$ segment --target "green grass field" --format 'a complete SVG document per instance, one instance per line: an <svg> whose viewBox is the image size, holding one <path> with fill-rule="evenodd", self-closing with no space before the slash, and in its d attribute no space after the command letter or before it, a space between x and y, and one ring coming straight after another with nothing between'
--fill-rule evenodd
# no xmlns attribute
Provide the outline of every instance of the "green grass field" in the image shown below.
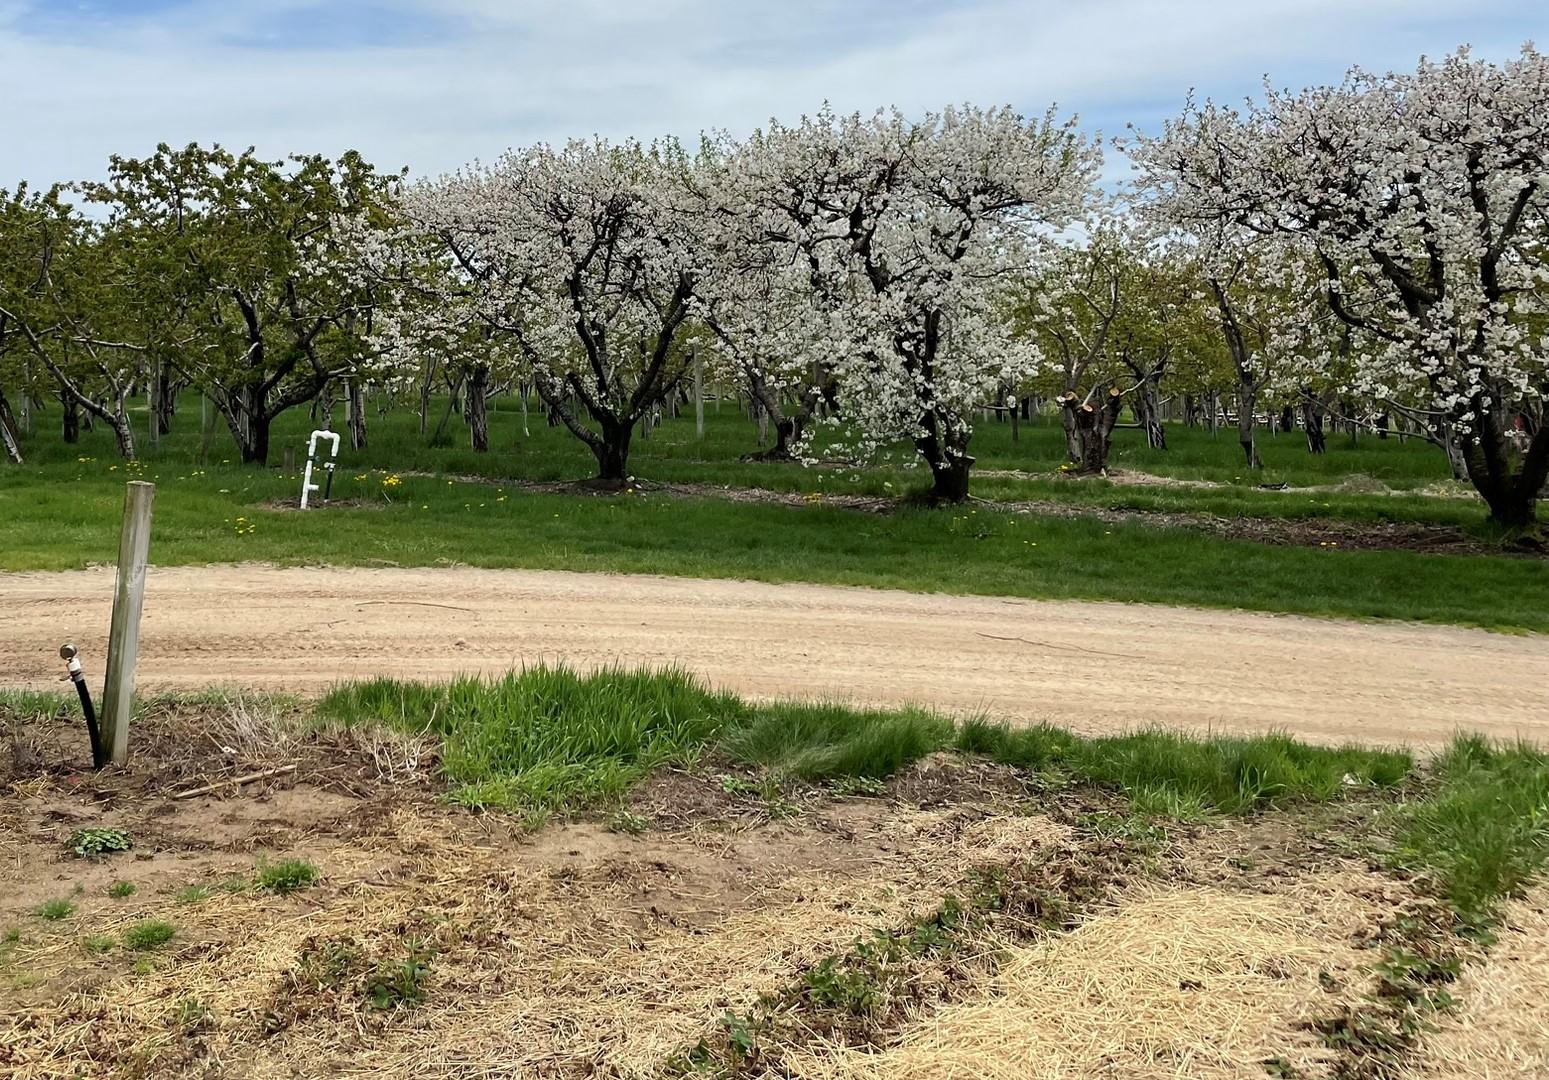
<svg viewBox="0 0 1549 1080"><path fill-rule="evenodd" d="M731 407L710 414L706 439L696 440L691 417L668 422L636 447L634 470L641 479L807 492L811 502L796 506L675 497L648 488L611 496L530 493L502 481L572 479L589 475L589 458L577 441L533 415L529 440L508 400L493 412L491 453L425 446L412 413L372 414L369 444L364 452L343 451L333 497L356 504L305 515L275 507L297 495L299 479L282 473L282 446L301 447L309 422L305 409L286 414L277 428L271 469L236 466L222 427L202 455L197 398L184 404L175 432L133 466L117 461L101 428L68 447L46 432L30 440L27 466L0 468L0 570L66 569L115 559L123 480L140 476L158 484L153 562L165 566L254 560L290 564L525 567L852 584L952 593L1139 601L1354 617L1428 620L1522 631L1549 631L1549 575L1537 559L1268 544L1130 520L1003 513L989 503L939 510L905 507L885 516L824 505L819 493L902 494L920 477L895 463L864 470L741 462L737 455L755 448L756 429ZM1031 478L981 477L975 491L987 500L1038 499L1087 506L1235 517L1315 517L1357 523L1403 521L1480 531L1484 512L1474 501L1411 492L1446 480L1442 454L1417 440L1334 439L1324 458L1308 456L1299 436L1264 437L1265 477L1243 476L1231 437L1176 427L1169 452L1147 451L1135 431L1121 431L1116 465L1223 483L1215 488L1136 486L1060 478L1060 430L1049 422L1024 427L1022 441L1012 444L1007 425L989 424L975 444L980 469L1039 474ZM1256 483L1274 478L1290 483L1408 491L1264 491Z"/></svg>

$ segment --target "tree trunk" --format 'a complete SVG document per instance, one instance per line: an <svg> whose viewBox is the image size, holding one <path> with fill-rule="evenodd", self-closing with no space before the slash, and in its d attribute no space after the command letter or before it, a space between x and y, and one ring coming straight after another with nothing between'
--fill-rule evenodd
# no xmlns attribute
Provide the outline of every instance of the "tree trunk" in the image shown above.
<svg viewBox="0 0 1549 1080"><path fill-rule="evenodd" d="M487 407L490 370L489 365L479 364L471 370L466 389L466 407L465 416L469 428L472 450L481 453L488 452L489 445Z"/></svg>
<svg viewBox="0 0 1549 1080"><path fill-rule="evenodd" d="M1070 390L1060 399L1062 422L1066 444L1067 461L1071 464L1081 464L1083 460L1083 439L1077 428L1076 418L1070 404L1079 399L1074 391Z"/></svg>
<svg viewBox="0 0 1549 1080"><path fill-rule="evenodd" d="M237 386L227 392L224 400L217 399L217 403L237 446L241 463L245 465L267 465L272 417L267 408L266 396L257 385Z"/></svg>
<svg viewBox="0 0 1549 1080"><path fill-rule="evenodd" d="M7 455L18 465L24 463L20 443L20 434L8 400L0 388L0 443L4 444Z"/></svg>
<svg viewBox="0 0 1549 1080"><path fill-rule="evenodd" d="M114 433L116 447L120 456L126 460L133 460L137 457L132 426L121 402L118 407L108 419Z"/></svg>
<svg viewBox="0 0 1549 1080"><path fill-rule="evenodd" d="M1148 447L1154 450L1166 450L1166 435L1161 413L1161 401L1159 388L1154 378L1146 378L1137 388L1137 393L1134 402L1138 419L1145 434Z"/></svg>
<svg viewBox="0 0 1549 1080"><path fill-rule="evenodd" d="M1067 393L1060 401L1067 417L1067 431L1074 431L1077 439L1079 472L1092 475L1105 475L1111 444L1111 434L1122 410L1123 394L1116 388L1109 388L1106 398L1099 407L1087 402L1081 402L1074 393Z"/></svg>
<svg viewBox="0 0 1549 1080"><path fill-rule="evenodd" d="M269 453L271 420L265 416L260 414L249 418L247 439L239 441L240 457L242 464L267 465Z"/></svg>
<svg viewBox="0 0 1549 1080"><path fill-rule="evenodd" d="M1386 413L1381 413L1376 418L1377 433L1379 440L1387 440L1390 429L1390 416Z"/></svg>
<svg viewBox="0 0 1549 1080"><path fill-rule="evenodd" d="M1319 403L1308 388L1303 388L1301 406L1302 418L1309 454L1322 454L1326 452L1326 440L1324 429L1323 412Z"/></svg>
<svg viewBox="0 0 1549 1080"><path fill-rule="evenodd" d="M345 378L346 418L352 450L363 450L367 444L365 409L360 385L357 378Z"/></svg>
<svg viewBox="0 0 1549 1080"><path fill-rule="evenodd" d="M1542 429L1534 435L1514 469L1506 434L1498 416L1487 409L1476 408L1474 429L1463 437L1463 454L1468 470L1468 477L1489 508L1491 522L1516 533L1536 525L1536 503L1549 479L1549 432Z"/></svg>
<svg viewBox="0 0 1549 1080"><path fill-rule="evenodd" d="M927 497L932 504L959 504L966 501L969 492L970 472L975 459L966 453L972 435L960 427L957 432L932 410L922 417L923 434L914 440L917 451L925 460L932 473L932 488Z"/></svg>
<svg viewBox="0 0 1549 1080"><path fill-rule="evenodd" d="M1469 469L1452 424L1444 419L1436 422L1434 426L1436 436L1447 457L1453 480L1469 480Z"/></svg>
<svg viewBox="0 0 1549 1080"><path fill-rule="evenodd" d="M80 433L80 414L79 405L71 395L65 395L62 405L62 439L67 444L78 444Z"/></svg>
<svg viewBox="0 0 1549 1080"><path fill-rule="evenodd" d="M597 461L597 480L612 485L622 485L627 478L627 466L631 440L634 432L634 422L605 419L600 421L601 437L590 446Z"/></svg>
<svg viewBox="0 0 1549 1080"><path fill-rule="evenodd" d="M155 406L152 410L151 428L155 436L154 443L161 437L170 433L176 406L177 388L172 377L171 364L159 363L154 377L156 382Z"/></svg>
<svg viewBox="0 0 1549 1080"><path fill-rule="evenodd" d="M1284 432L1291 432L1295 430L1295 412L1293 406L1288 403L1283 406L1280 416L1280 429Z"/></svg>
<svg viewBox="0 0 1549 1080"><path fill-rule="evenodd" d="M1263 465L1256 446L1255 425L1256 390L1248 385L1240 383L1237 393L1239 443L1244 451L1247 467L1251 469L1261 469Z"/></svg>

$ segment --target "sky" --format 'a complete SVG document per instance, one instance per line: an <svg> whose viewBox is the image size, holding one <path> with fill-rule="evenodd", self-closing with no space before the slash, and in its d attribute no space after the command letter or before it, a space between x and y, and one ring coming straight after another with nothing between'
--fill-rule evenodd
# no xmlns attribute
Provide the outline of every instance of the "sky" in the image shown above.
<svg viewBox="0 0 1549 1080"><path fill-rule="evenodd" d="M1351 64L1379 70L1412 67L1419 55L1441 55L1467 42L1479 56L1504 60L1529 39L1549 39L1549 4L1536 0L651 0L0 0L0 187L102 176L109 155L143 156L161 142L255 146L267 156L358 149L380 167L429 176L530 143L589 135L692 138L706 128L745 133L770 117L793 120L827 102L844 112L896 105L911 113L963 101L1040 113L1052 103L1091 131L1121 136L1128 121L1147 131L1178 110L1187 94L1236 101L1259 91L1266 73L1276 85L1298 87L1336 81ZM1110 152L1110 176L1124 169Z"/></svg>

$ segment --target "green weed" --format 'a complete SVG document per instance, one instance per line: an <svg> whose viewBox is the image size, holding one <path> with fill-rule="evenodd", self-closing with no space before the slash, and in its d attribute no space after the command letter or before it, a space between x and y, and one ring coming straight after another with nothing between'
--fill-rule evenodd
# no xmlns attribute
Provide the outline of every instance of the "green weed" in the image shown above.
<svg viewBox="0 0 1549 1080"><path fill-rule="evenodd" d="M125 948L143 952L158 949L172 939L176 932L174 924L161 920L147 919L135 923L123 932L122 941Z"/></svg>
<svg viewBox="0 0 1549 1080"><path fill-rule="evenodd" d="M37 907L34 912L38 917L50 921L57 921L62 920L74 914L77 906L69 899L57 898L46 901Z"/></svg>
<svg viewBox="0 0 1549 1080"><path fill-rule="evenodd" d="M285 894L310 887L319 880L320 874L316 866L302 859L289 859L274 863L264 863L259 866L254 883L256 889L281 894Z"/></svg>

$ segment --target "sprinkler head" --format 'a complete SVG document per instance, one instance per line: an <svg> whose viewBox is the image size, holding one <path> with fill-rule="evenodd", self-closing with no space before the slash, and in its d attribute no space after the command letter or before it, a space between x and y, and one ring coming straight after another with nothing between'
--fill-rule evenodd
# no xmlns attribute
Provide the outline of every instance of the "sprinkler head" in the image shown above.
<svg viewBox="0 0 1549 1080"><path fill-rule="evenodd" d="M71 643L65 643L59 649L59 654L62 659L68 661L74 659L78 653L77 647Z"/></svg>

